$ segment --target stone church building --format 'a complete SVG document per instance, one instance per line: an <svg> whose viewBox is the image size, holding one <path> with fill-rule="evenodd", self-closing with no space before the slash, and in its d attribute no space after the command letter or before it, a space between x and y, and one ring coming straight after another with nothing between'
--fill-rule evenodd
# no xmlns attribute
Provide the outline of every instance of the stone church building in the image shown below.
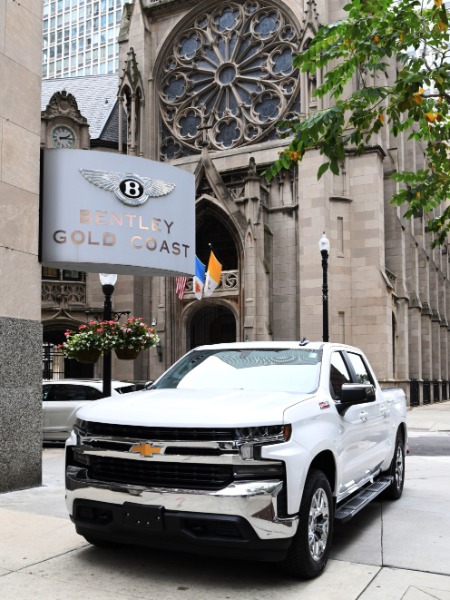
<svg viewBox="0 0 450 600"><path fill-rule="evenodd" d="M116 361L113 368L115 378L153 379L186 351L200 344L230 341L322 338L323 275L319 242L324 231L331 242L328 268L330 340L362 347L384 385L403 386L412 405L447 400L449 392L449 263L446 245L432 250L425 216L404 220L402 210L389 204L395 188L389 175L397 169L420 167L423 156L420 147L390 137L386 127L362 156L348 154L339 177L327 172L318 182L316 172L323 159L312 150L297 168L267 183L261 175L285 146L276 122L300 113L310 113L327 105L312 95L322 73L301 74L292 67L292 57L306 46L320 24L342 18L341 1L287 0L206 1L202 0L137 0L125 6L120 35L120 69L112 115L117 143L91 135L91 147L165 161L196 175L196 255L206 264L212 247L223 267L221 284L210 298L195 299L190 279L182 300L176 295L175 278L120 277L113 297L114 311L128 310L155 324L162 343L129 365ZM97 276L86 275L83 300L53 298L43 301L44 340L52 348L63 329L85 319L85 314L101 307L102 298ZM43 117L43 146L52 143L46 132L55 119L75 130L82 145L83 110L77 115L63 117L60 111ZM89 374L102 375L100 364Z"/></svg>

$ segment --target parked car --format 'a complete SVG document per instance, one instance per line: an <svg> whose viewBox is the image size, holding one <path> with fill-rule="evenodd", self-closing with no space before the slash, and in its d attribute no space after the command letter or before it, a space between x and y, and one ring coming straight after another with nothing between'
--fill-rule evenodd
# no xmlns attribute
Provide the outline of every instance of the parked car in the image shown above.
<svg viewBox="0 0 450 600"><path fill-rule="evenodd" d="M43 380L43 440L64 442L69 436L74 424L77 410L82 406L91 401L103 398L103 381L99 379L66 379L62 380ZM128 393L136 390L136 386L132 383L119 381L112 381L111 386L112 395Z"/></svg>

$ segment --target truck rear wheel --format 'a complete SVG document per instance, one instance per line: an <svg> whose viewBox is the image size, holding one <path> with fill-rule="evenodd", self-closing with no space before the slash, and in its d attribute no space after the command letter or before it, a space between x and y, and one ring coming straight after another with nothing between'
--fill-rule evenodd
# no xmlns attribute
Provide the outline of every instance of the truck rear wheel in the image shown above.
<svg viewBox="0 0 450 600"><path fill-rule="evenodd" d="M333 524L333 500L329 482L323 472L318 470L313 470L309 473L304 489L299 514L299 525L283 565L286 571L297 578L310 579L316 577L322 573L326 566L331 547Z"/></svg>
<svg viewBox="0 0 450 600"><path fill-rule="evenodd" d="M394 454L388 474L393 477L392 484L386 489L384 494L387 499L398 500L402 495L405 477L405 446L404 437L401 431L397 432Z"/></svg>

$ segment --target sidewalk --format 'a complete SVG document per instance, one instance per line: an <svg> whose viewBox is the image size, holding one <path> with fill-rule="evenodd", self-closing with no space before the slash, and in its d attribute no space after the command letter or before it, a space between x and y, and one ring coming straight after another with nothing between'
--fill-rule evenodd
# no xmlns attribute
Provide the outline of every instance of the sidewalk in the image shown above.
<svg viewBox="0 0 450 600"><path fill-rule="evenodd" d="M212 597L221 600L450 600L450 512L448 505L450 494L450 450L433 456L410 454L407 458L407 479L403 498L397 502L375 502L349 522L336 527L331 560L325 572L319 579L308 582L298 582L286 577L271 563L256 563L216 559L144 549L101 550L91 546L76 534L65 510L63 473L64 461L62 448L45 448L43 454L44 483L42 487L0 495L0 599L5 600L109 600L208 600ZM447 438L450 446L450 402L415 408L408 413L411 442L418 438Z"/></svg>

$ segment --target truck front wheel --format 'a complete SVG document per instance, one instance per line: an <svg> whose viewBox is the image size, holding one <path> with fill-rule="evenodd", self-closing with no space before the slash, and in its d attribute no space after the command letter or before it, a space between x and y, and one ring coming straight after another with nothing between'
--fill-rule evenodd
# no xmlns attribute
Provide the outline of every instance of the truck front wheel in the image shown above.
<svg viewBox="0 0 450 600"><path fill-rule="evenodd" d="M328 480L322 471L312 469L306 481L299 513L299 525L283 565L286 571L292 575L304 579L311 579L321 574L325 568L331 547L333 524L333 503L330 485Z"/></svg>

